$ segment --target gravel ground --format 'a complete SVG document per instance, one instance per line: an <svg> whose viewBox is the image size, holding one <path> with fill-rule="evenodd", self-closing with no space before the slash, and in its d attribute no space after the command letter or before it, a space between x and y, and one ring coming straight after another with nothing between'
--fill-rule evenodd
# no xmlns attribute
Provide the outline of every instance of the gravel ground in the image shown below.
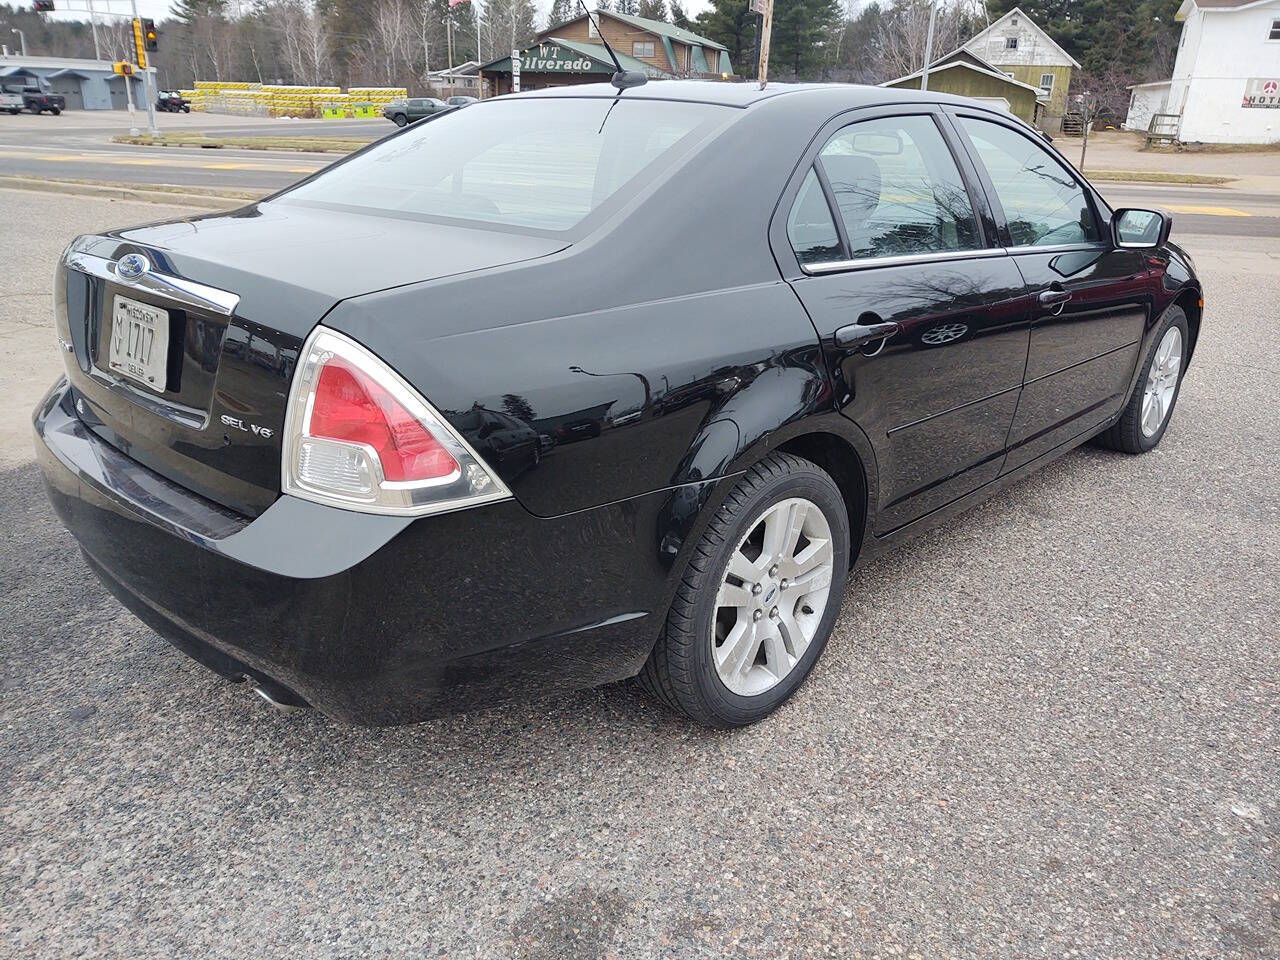
<svg viewBox="0 0 1280 960"><path fill-rule="evenodd" d="M1275 418L1264 419L1280 377L1256 352L1276 340L1280 269L1252 246L1197 248L1208 291L1207 329L1170 429L1158 451L1137 459L1086 448L852 577L832 645L797 699L769 721L735 734L711 733L677 721L626 686L395 729L365 730L265 709L248 689L223 683L163 643L99 588L46 504L20 423L5 423L0 518L0 949L8 957L364 957L1062 957L1273 958L1280 955L1278 562L1280 447ZM0 218L25 224L26 255L46 267L71 234L106 220L165 216L164 208L0 191ZM0 346L5 364L40 373L53 367L16 306L39 284L12 273L0 279ZM29 376L4 382L10 406L32 389Z"/></svg>

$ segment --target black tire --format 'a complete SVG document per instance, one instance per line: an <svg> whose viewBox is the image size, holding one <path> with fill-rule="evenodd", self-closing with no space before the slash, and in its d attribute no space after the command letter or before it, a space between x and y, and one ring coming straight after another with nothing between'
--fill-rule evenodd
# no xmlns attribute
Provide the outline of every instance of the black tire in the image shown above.
<svg viewBox="0 0 1280 960"><path fill-rule="evenodd" d="M397 127L401 127L402 128L406 126L408 122L406 115L402 114L395 114L393 117L393 121Z"/></svg>
<svg viewBox="0 0 1280 960"><path fill-rule="evenodd" d="M181 109L183 113L190 113L190 106L188 105L183 105Z"/></svg>
<svg viewBox="0 0 1280 960"><path fill-rule="evenodd" d="M639 685L660 702L706 726L724 728L744 726L766 717L784 703L804 681L824 649L840 609L850 553L848 516L842 493L833 479L815 464L790 454L773 453L747 471L718 508L692 553L667 617L663 633L638 677ZM791 669L774 687L753 696L743 696L730 691L719 677L713 659L712 634L717 595L731 556L769 506L791 497L803 497L819 507L830 526L834 567L827 602L810 645Z"/></svg>
<svg viewBox="0 0 1280 960"><path fill-rule="evenodd" d="M1173 415L1186 367L1186 359L1190 343L1187 319L1184 311L1176 305L1167 310L1152 340L1133 391L1118 421L1097 437L1095 442L1101 447L1131 454L1145 453L1157 446L1164 435ZM1159 427L1149 436L1144 433L1141 423L1146 384L1160 344L1169 329L1177 327L1181 335L1181 361L1169 406Z"/></svg>
<svg viewBox="0 0 1280 960"><path fill-rule="evenodd" d="M55 116L59 116L61 112L61 108L50 108L50 113Z"/></svg>

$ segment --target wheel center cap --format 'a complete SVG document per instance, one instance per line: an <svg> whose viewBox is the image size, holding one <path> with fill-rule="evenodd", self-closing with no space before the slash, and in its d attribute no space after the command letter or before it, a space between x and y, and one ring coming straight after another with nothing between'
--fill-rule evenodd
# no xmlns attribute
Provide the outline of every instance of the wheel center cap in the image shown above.
<svg viewBox="0 0 1280 960"><path fill-rule="evenodd" d="M778 584L770 584L764 595L764 604L767 605L772 604L778 593Z"/></svg>

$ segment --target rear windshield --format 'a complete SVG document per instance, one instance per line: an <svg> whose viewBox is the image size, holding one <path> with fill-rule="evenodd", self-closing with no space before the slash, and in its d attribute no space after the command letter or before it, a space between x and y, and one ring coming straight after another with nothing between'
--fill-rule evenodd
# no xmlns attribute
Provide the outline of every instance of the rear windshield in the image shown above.
<svg viewBox="0 0 1280 960"><path fill-rule="evenodd" d="M609 200L620 198L673 162L729 115L729 108L709 104L628 99L523 99L484 101L418 125L287 193L287 198L392 214L468 221L554 232L568 231Z"/></svg>

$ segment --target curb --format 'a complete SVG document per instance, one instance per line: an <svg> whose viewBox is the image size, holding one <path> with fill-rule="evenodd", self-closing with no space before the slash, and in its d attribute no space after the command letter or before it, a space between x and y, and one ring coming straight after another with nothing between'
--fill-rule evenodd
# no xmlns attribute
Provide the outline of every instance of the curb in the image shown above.
<svg viewBox="0 0 1280 960"><path fill-rule="evenodd" d="M227 210L253 202L255 196L233 196L187 191L180 187L167 185L128 185L91 181L85 182L44 179L5 175L0 175L0 188L18 189L31 191L190 206L214 210Z"/></svg>

